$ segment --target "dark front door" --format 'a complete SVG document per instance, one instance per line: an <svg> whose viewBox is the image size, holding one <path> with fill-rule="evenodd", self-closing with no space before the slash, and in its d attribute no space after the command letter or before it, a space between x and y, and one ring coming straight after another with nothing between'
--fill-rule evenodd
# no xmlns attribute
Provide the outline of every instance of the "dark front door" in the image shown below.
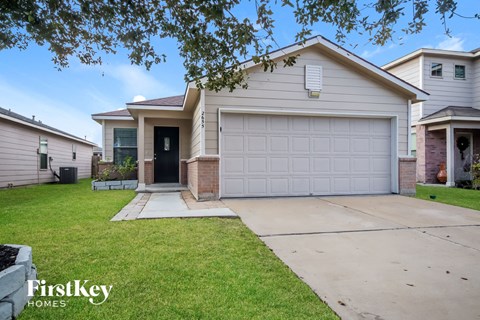
<svg viewBox="0 0 480 320"><path fill-rule="evenodd" d="M154 182L179 182L179 127L154 127Z"/></svg>

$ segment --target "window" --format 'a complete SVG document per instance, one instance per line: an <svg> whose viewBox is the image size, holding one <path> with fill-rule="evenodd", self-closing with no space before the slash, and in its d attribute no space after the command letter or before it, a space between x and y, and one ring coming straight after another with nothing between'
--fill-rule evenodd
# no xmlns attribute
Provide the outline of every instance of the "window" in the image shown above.
<svg viewBox="0 0 480 320"><path fill-rule="evenodd" d="M412 156L416 156L416 133L412 133L411 136L411 154Z"/></svg>
<svg viewBox="0 0 480 320"><path fill-rule="evenodd" d="M40 161L40 170L47 170L48 168L48 139L44 137L40 137L39 150L38 150Z"/></svg>
<svg viewBox="0 0 480 320"><path fill-rule="evenodd" d="M114 164L121 164L128 156L132 157L133 161L137 161L137 128L114 128Z"/></svg>
<svg viewBox="0 0 480 320"><path fill-rule="evenodd" d="M76 145L72 144L72 160L76 160Z"/></svg>
<svg viewBox="0 0 480 320"><path fill-rule="evenodd" d="M455 65L455 75L454 73L455 79L464 79L466 78L465 67L464 65Z"/></svg>
<svg viewBox="0 0 480 320"><path fill-rule="evenodd" d="M431 76L434 77L442 77L442 64L440 63L432 63L431 66Z"/></svg>

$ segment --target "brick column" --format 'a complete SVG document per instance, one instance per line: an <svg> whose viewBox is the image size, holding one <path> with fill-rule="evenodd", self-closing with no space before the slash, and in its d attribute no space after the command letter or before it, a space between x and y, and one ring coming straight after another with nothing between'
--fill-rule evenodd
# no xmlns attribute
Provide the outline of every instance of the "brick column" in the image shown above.
<svg viewBox="0 0 480 320"><path fill-rule="evenodd" d="M153 160L149 159L146 159L144 162L145 185L149 185L154 183L154 177L153 164Z"/></svg>
<svg viewBox="0 0 480 320"><path fill-rule="evenodd" d="M180 166L181 164L180 171L180 184L183 185L187 185L188 181L188 169L187 160L185 159L181 159L181 161Z"/></svg>
<svg viewBox="0 0 480 320"><path fill-rule="evenodd" d="M416 165L417 159L413 157L400 157L399 160L399 192L401 195L414 196L416 193Z"/></svg>
<svg viewBox="0 0 480 320"><path fill-rule="evenodd" d="M187 165L188 187L197 200L215 200L219 198L219 156L199 156L188 160Z"/></svg>

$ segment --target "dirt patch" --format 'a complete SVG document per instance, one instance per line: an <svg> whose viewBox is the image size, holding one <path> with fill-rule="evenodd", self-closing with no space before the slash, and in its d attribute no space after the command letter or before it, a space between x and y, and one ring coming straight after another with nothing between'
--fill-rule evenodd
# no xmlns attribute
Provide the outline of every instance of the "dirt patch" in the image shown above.
<svg viewBox="0 0 480 320"><path fill-rule="evenodd" d="M2 271L15 264L16 258L19 251L19 249L3 245L0 245L0 271Z"/></svg>

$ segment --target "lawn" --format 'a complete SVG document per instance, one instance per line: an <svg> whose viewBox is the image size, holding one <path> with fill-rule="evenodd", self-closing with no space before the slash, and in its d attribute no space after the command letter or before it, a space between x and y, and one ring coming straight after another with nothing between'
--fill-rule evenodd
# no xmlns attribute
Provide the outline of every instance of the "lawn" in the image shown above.
<svg viewBox="0 0 480 320"><path fill-rule="evenodd" d="M112 222L108 220L135 196L132 191L120 191L92 192L89 188L90 180L82 180L77 185L46 185L0 191L0 243L26 244L33 247L34 262L37 266L40 279L46 280L48 284L63 284L75 280L90 280L93 285L114 285L108 300L99 306L91 305L85 297L54 298L36 297L35 301L65 300L66 307L26 307L19 319L253 319L337 319L334 313L301 281L253 234L237 219L171 219Z"/></svg>
<svg viewBox="0 0 480 320"><path fill-rule="evenodd" d="M476 190L463 189L457 188L434 187L428 186L423 186L417 185L416 191L417 191L416 198L424 199L443 203L477 210L480 210L480 191ZM437 196L434 200L429 197L432 195Z"/></svg>

